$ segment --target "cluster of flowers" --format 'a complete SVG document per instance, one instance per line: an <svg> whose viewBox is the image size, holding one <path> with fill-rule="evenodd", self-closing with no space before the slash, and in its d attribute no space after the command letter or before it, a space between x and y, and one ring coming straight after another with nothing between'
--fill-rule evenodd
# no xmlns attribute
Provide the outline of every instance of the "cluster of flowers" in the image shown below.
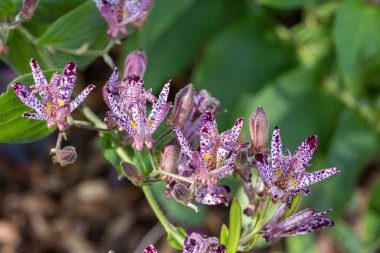
<svg viewBox="0 0 380 253"><path fill-rule="evenodd" d="M257 108L252 114L249 123L252 143L239 143L238 139L243 126L243 118L238 118L232 128L219 134L215 117L219 112L220 102L209 94L206 90L194 91L191 83L177 93L171 115L166 124L177 135L161 147L161 161L156 171L164 175L162 179L168 181L166 192L168 197L172 197L181 203L197 210L194 201L206 205L229 204L229 188L218 183L221 179L231 175L240 175L250 204L245 210L245 215L251 215L263 207L255 206L257 196L263 198L267 196L283 202L272 219L262 227L261 234L268 242L278 238L308 233L333 225L332 221L322 216L331 210L319 212L309 208L284 219L284 213L289 208L293 196L300 193L307 195L310 191L307 187L340 171L336 167L309 173L305 168L311 166L309 162L317 147L317 136L310 136L299 146L293 156L288 149L284 155L279 127L275 127L272 136L271 149L267 149L268 137L268 119L262 107ZM110 109L105 118L108 127L113 130L116 125L127 134L126 140L132 140L132 146L136 152L153 149L156 145L153 134L166 117L173 104L167 101L171 82L167 81L158 97L154 96L151 90L145 90L143 80L146 64L146 55L141 51L134 51L127 56L123 79L119 79L119 74L116 68L103 89L104 100ZM36 61L31 59L31 66L35 83L31 90L21 83L12 84L14 91L23 103L37 112L35 113L26 112L22 116L37 120L46 120L48 127L57 126L62 133L70 126L68 119L69 115L84 99L95 86L90 84L79 96L70 102L75 81L76 65L72 62L68 63L61 74L54 74L48 83ZM195 233L186 238L184 252L224 252L225 248L216 238L208 238ZM144 177L132 164L121 162L126 175L135 185L143 185ZM252 167L257 167L259 174L254 188L252 185ZM152 103L152 109L147 117L147 102ZM156 252L152 245L144 252ZM199 137L199 147L194 147ZM39 94L40 100L35 94Z"/></svg>

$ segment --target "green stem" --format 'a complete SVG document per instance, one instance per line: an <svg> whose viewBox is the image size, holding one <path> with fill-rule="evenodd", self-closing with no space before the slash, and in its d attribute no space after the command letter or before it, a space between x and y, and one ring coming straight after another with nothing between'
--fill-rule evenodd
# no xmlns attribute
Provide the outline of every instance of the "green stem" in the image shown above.
<svg viewBox="0 0 380 253"><path fill-rule="evenodd" d="M84 105L82 105L81 108L82 112L87 119L95 125L95 127L100 128L106 129L107 127L107 126L92 110L88 107Z"/></svg>
<svg viewBox="0 0 380 253"><path fill-rule="evenodd" d="M103 56L103 55L108 53L108 51L114 46L114 42L115 41L111 40L110 41L106 46L105 48L98 50L88 50L88 44L85 44L81 46L81 47L77 49L73 49L63 48L55 46L47 46L47 49L52 52L54 53L59 52L80 56Z"/></svg>
<svg viewBox="0 0 380 253"><path fill-rule="evenodd" d="M167 233L172 235L175 240L180 244L183 245L184 241L184 237L179 233L166 217L161 210L156 202L149 186L145 185L141 187L148 202L158 219L165 229ZM83 106L82 111L88 120L93 123L96 127L101 128L105 128L106 124L96 116L96 114L91 111L89 107ZM132 163L132 161L128 155L122 147L118 146L115 151L120 158L124 161Z"/></svg>
<svg viewBox="0 0 380 253"><path fill-rule="evenodd" d="M147 200L156 216L165 229L168 234L171 234L174 238L179 244L183 245L184 241L185 238L179 233L166 217L161 210L157 203L149 186L145 185L141 187Z"/></svg>
<svg viewBox="0 0 380 253"><path fill-rule="evenodd" d="M133 163L133 162L129 156L122 147L118 146L115 150L115 151L120 158L122 160L129 163Z"/></svg>
<svg viewBox="0 0 380 253"><path fill-rule="evenodd" d="M242 245L246 244L249 241L255 237L259 233L260 233L261 228L266 216L266 214L270 201L270 197L269 195L266 199L266 202L264 207L262 211L262 215L258 218L256 222L253 230L242 238L241 237L240 244ZM252 246L253 247L255 243L253 243Z"/></svg>
<svg viewBox="0 0 380 253"><path fill-rule="evenodd" d="M76 127L90 130L95 131L111 131L110 129L104 128L99 128L95 126L91 125L92 124L86 121L73 120L71 124Z"/></svg>

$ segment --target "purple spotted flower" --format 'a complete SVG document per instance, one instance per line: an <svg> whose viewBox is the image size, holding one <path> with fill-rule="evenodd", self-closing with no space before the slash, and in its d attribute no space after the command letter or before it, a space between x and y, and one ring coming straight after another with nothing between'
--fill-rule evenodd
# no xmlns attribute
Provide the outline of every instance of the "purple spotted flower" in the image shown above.
<svg viewBox="0 0 380 253"><path fill-rule="evenodd" d="M268 242L275 240L281 237L286 237L305 234L313 232L324 228L333 226L334 222L332 220L322 217L326 214L332 210L330 209L321 212L317 212L315 209L309 208L296 213L289 217L279 222L285 211L289 203L283 203L280 207L276 212L273 218L268 223L264 224L262 230L264 231L263 236Z"/></svg>
<svg viewBox="0 0 380 253"><path fill-rule="evenodd" d="M212 97L208 91L204 90L200 90L198 91L194 91L193 103L192 108L182 130L183 134L190 143L194 140L195 137L201 126L201 119L203 114L207 112L211 113L215 115L220 105L220 103L216 98Z"/></svg>
<svg viewBox="0 0 380 253"><path fill-rule="evenodd" d="M241 130L243 123L243 119L239 118L231 129L219 134L214 116L211 112L207 112L202 116L200 132L200 144L199 151L193 149L181 131L176 127L173 128L176 133L183 152L187 155L188 159L187 166L194 171L188 176L198 183L192 186L195 193L195 200L203 204L214 205L228 202L227 194L228 190L222 186L216 186L220 179L233 173L233 166L235 159L240 147L236 142Z"/></svg>
<svg viewBox="0 0 380 253"><path fill-rule="evenodd" d="M114 119L120 127L133 137L134 141L132 145L135 150L142 151L145 142L146 147L150 149L154 146L154 141L152 135L166 116L171 107L171 103L167 103L167 98L169 93L170 81L165 84L157 100L150 90L146 91L144 87L144 81L137 75L128 76L122 80L118 80L118 72L116 69L106 85L106 100L111 110L111 112L107 114L107 120ZM148 117L146 114L146 105L147 101L152 102L152 109Z"/></svg>
<svg viewBox="0 0 380 253"><path fill-rule="evenodd" d="M98 9L108 24L108 35L113 38L117 38L118 33L126 34L127 30L126 28L127 24L132 24L138 28L142 25L152 4L151 0L94 0Z"/></svg>
<svg viewBox="0 0 380 253"><path fill-rule="evenodd" d="M309 173L304 169L311 166L308 162L310 161L315 150L316 150L318 141L317 136L310 136L299 146L293 156L287 149L287 155L283 155L282 150L282 143L280 135L280 129L276 126L272 136L271 151L271 164L269 164L267 159L263 153L258 153L255 157L259 170L260 175L267 184L270 189L270 192L275 199L279 199L283 197L287 194L295 194L300 193L308 194L311 190L304 187L306 187L322 180L340 171L338 168L330 168L310 173Z"/></svg>
<svg viewBox="0 0 380 253"><path fill-rule="evenodd" d="M220 244L219 239L215 237L208 237L204 235L201 235L197 233L193 233L191 234L185 238L184 245L183 253L224 253L226 252L226 248L224 245ZM143 253L157 253L157 252L156 248L152 245L151 245L145 249Z"/></svg>
<svg viewBox="0 0 380 253"><path fill-rule="evenodd" d="M80 103L84 100L95 86L91 84L84 89L74 100L70 102L71 95L75 84L76 64L72 62L67 63L61 75L55 74L52 77L49 84L47 81L37 62L32 58L30 62L35 83L30 91L28 87L21 83L16 83L12 85L15 92L21 101L27 106L35 110L36 113L25 112L23 116L31 119L48 121L47 122L48 129L57 124L60 131L64 130L68 127L67 116L78 107ZM41 100L36 96L37 92L40 96Z"/></svg>

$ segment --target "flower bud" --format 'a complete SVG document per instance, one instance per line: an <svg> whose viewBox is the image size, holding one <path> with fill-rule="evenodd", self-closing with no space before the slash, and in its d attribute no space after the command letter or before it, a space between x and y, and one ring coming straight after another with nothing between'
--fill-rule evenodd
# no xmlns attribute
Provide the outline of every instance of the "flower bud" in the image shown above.
<svg viewBox="0 0 380 253"><path fill-rule="evenodd" d="M178 127L178 128L182 129L188 118L191 111L193 105L194 97L193 85L191 84L190 84L180 90L176 95L174 103L174 107L171 115L167 123L167 124Z"/></svg>
<svg viewBox="0 0 380 253"><path fill-rule="evenodd" d="M178 184L175 184L173 189L171 193L174 199L179 202L185 205L186 205L193 200L193 195L191 190L185 185L181 183L176 183Z"/></svg>
<svg viewBox="0 0 380 253"><path fill-rule="evenodd" d="M268 141L268 119L263 107L259 106L251 115L250 124L250 131L253 151L258 152L263 152L265 149L267 145Z"/></svg>
<svg viewBox="0 0 380 253"><path fill-rule="evenodd" d="M144 75L147 63L147 58L145 52L141 50L137 51L137 50L128 54L125 60L124 67L124 78L128 76L137 75L141 77L145 76Z"/></svg>
<svg viewBox="0 0 380 253"><path fill-rule="evenodd" d="M25 20L30 19L33 15L36 8L38 4L39 0L24 0L23 4L19 13L17 17L16 16L16 20Z"/></svg>
<svg viewBox="0 0 380 253"><path fill-rule="evenodd" d="M75 147L71 146L67 146L57 151L52 158L53 163L58 163L63 167L67 166L66 165L74 163L77 158L77 155Z"/></svg>
<svg viewBox="0 0 380 253"><path fill-rule="evenodd" d="M247 151L245 150L240 150L237 155L235 159L235 168L240 172L244 172L245 168L247 167L248 162L248 158Z"/></svg>
<svg viewBox="0 0 380 253"><path fill-rule="evenodd" d="M175 173L179 163L180 153L181 149L179 144L175 138L164 145L161 150L161 162L159 168L164 171L168 172Z"/></svg>
<svg viewBox="0 0 380 253"><path fill-rule="evenodd" d="M134 185L139 187L140 186L142 185L143 181L144 178L142 174L133 164L123 161L122 160L121 164L125 177L129 179Z"/></svg>

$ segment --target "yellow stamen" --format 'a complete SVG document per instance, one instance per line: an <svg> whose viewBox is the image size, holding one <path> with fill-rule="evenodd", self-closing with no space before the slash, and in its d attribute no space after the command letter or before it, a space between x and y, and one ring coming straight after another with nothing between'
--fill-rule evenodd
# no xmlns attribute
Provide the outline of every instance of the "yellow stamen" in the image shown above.
<svg viewBox="0 0 380 253"><path fill-rule="evenodd" d="M219 157L217 157L217 164L219 165L221 162L221 158Z"/></svg>
<svg viewBox="0 0 380 253"><path fill-rule="evenodd" d="M148 123L150 127L152 127L153 121L152 120L148 120L147 123Z"/></svg>
<svg viewBox="0 0 380 253"><path fill-rule="evenodd" d="M137 124L133 122L131 122L130 125L130 127L134 128L137 127Z"/></svg>
<svg viewBox="0 0 380 253"><path fill-rule="evenodd" d="M283 172L282 170L278 170L275 172L275 176L281 176Z"/></svg>
<svg viewBox="0 0 380 253"><path fill-rule="evenodd" d="M57 101L59 106L63 106L64 105L64 101L60 100Z"/></svg>
<svg viewBox="0 0 380 253"><path fill-rule="evenodd" d="M291 182L291 187L293 188L297 185L297 181L294 179L292 179Z"/></svg>
<svg viewBox="0 0 380 253"><path fill-rule="evenodd" d="M208 154L207 153L204 157L204 160L207 161L210 159L210 155Z"/></svg>

